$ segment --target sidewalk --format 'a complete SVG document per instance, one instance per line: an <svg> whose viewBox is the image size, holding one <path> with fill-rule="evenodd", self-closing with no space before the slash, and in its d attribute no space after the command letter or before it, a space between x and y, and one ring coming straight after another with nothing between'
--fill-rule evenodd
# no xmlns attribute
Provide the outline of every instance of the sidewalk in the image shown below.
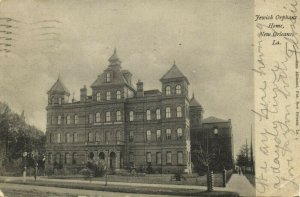
<svg viewBox="0 0 300 197"><path fill-rule="evenodd" d="M233 174L227 185L226 190L227 191L234 191L240 194L240 196L255 196L255 189L244 175Z"/></svg>

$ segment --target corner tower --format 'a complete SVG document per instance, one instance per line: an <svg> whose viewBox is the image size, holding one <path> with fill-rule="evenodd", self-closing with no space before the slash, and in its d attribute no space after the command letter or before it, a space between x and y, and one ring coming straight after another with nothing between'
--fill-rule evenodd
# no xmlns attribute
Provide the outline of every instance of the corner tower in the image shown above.
<svg viewBox="0 0 300 197"><path fill-rule="evenodd" d="M57 80L47 93L48 95L48 104L51 105L60 105L68 102L70 94L69 90L66 87L62 81L60 77L59 75Z"/></svg>

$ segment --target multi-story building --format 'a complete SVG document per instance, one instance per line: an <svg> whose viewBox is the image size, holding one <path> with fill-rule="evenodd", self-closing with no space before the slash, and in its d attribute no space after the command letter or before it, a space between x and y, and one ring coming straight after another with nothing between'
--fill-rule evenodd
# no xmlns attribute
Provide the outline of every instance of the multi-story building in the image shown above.
<svg viewBox="0 0 300 197"><path fill-rule="evenodd" d="M80 101L68 102L69 92L59 77L56 82L48 92L47 120L47 151L48 159L47 164L51 166L54 162L62 163L67 167L82 166L89 160L99 159L104 160L108 167L116 169L126 168L131 166L140 167L145 167L151 163L152 168L160 169L164 172L173 171L180 169L190 172L191 168L190 135L189 106L188 89L189 81L181 72L175 64L160 80L162 84L162 92L155 90L144 91L142 81L137 82L135 89L132 83L132 74L127 70L121 70L121 62L115 52L109 59L109 65L91 86L92 95L87 95L87 88L83 87L80 91Z"/></svg>
<svg viewBox="0 0 300 197"><path fill-rule="evenodd" d="M108 168L119 170L133 167L137 169L144 168L150 165L155 170L165 173L182 170L190 174L191 170L190 114L199 108L197 101L188 97L188 90L189 82L187 78L174 63L170 70L161 77L161 90L144 90L142 81L138 81L135 88L132 81L132 74L127 70L122 69L120 60L115 51L109 59L109 65L98 77L91 86L92 94L87 96L87 87L80 88L80 101L69 101L70 93L59 77L55 83L48 92L47 121L47 143L46 147L47 153L46 166L51 167L58 163L67 168L81 168L89 161L98 160L103 161ZM202 120L202 111L196 113L191 120L191 124L198 124L197 120Z"/></svg>

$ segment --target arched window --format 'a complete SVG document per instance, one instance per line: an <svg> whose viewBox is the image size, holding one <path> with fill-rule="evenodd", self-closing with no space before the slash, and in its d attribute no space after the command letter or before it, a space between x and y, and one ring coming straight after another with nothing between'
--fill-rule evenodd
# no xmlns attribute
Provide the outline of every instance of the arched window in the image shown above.
<svg viewBox="0 0 300 197"><path fill-rule="evenodd" d="M73 141L74 143L78 142L78 135L79 134L75 133L73 135Z"/></svg>
<svg viewBox="0 0 300 197"><path fill-rule="evenodd" d="M101 95L99 91L96 95L96 101L99 101L97 102L101 101Z"/></svg>
<svg viewBox="0 0 300 197"><path fill-rule="evenodd" d="M59 132L57 135L57 143L61 143L61 134Z"/></svg>
<svg viewBox="0 0 300 197"><path fill-rule="evenodd" d="M146 118L147 120L151 120L151 112L152 111L148 110L146 112Z"/></svg>
<svg viewBox="0 0 300 197"><path fill-rule="evenodd" d="M132 142L133 142L134 138L134 134L133 131L130 131L129 136L129 141Z"/></svg>
<svg viewBox="0 0 300 197"><path fill-rule="evenodd" d="M88 119L89 123L93 123L93 114L89 114L89 118Z"/></svg>
<svg viewBox="0 0 300 197"><path fill-rule="evenodd" d="M51 100L53 106L55 103L55 99L56 98L52 97L52 102Z"/></svg>
<svg viewBox="0 0 300 197"><path fill-rule="evenodd" d="M129 121L133 121L134 120L134 116L133 111L130 111L129 114Z"/></svg>
<svg viewBox="0 0 300 197"><path fill-rule="evenodd" d="M96 114L96 121L97 123L100 122L101 118L100 117L100 113L98 111Z"/></svg>
<svg viewBox="0 0 300 197"><path fill-rule="evenodd" d="M157 130L156 136L156 140L159 141L161 141L161 130Z"/></svg>
<svg viewBox="0 0 300 197"><path fill-rule="evenodd" d="M61 118L62 120L61 115L60 116L59 114L57 123L60 125L61 123Z"/></svg>
<svg viewBox="0 0 300 197"><path fill-rule="evenodd" d="M74 124L78 124L78 115L75 115L74 118Z"/></svg>
<svg viewBox="0 0 300 197"><path fill-rule="evenodd" d="M98 130L98 132L96 132L96 137L95 138L97 142L101 141L101 134Z"/></svg>
<svg viewBox="0 0 300 197"><path fill-rule="evenodd" d="M147 163L151 163L152 161L152 157L151 152L147 152L146 155L146 159Z"/></svg>
<svg viewBox="0 0 300 197"><path fill-rule="evenodd" d="M171 129L166 129L166 138L167 140L171 140Z"/></svg>
<svg viewBox="0 0 300 197"><path fill-rule="evenodd" d="M61 105L62 103L62 98L58 98L58 104Z"/></svg>
<svg viewBox="0 0 300 197"><path fill-rule="evenodd" d="M71 119L70 115L67 115L66 123L69 124L70 124L71 120Z"/></svg>
<svg viewBox="0 0 300 197"><path fill-rule="evenodd" d="M69 133L66 134L66 139L64 140L68 143L71 143L72 141L71 134Z"/></svg>
<svg viewBox="0 0 300 197"><path fill-rule="evenodd" d="M111 120L111 116L110 112L106 112L106 122L110 122Z"/></svg>
<svg viewBox="0 0 300 197"><path fill-rule="evenodd" d="M118 131L116 133L116 139L118 145L121 141L121 133L122 132Z"/></svg>
<svg viewBox="0 0 300 197"><path fill-rule="evenodd" d="M77 153L74 152L72 156L72 164L76 164L77 162Z"/></svg>
<svg viewBox="0 0 300 197"><path fill-rule="evenodd" d="M117 94L117 98L118 100L121 99L121 91L117 91L116 94Z"/></svg>
<svg viewBox="0 0 300 197"><path fill-rule="evenodd" d="M166 95L171 95L171 90L170 86L166 86Z"/></svg>
<svg viewBox="0 0 300 197"><path fill-rule="evenodd" d="M182 109L179 105L176 110L177 114L176 112L177 116L178 117L182 117Z"/></svg>
<svg viewBox="0 0 300 197"><path fill-rule="evenodd" d="M94 133L90 132L88 134L88 142L92 142L93 140L93 134Z"/></svg>
<svg viewBox="0 0 300 197"><path fill-rule="evenodd" d="M149 141L151 141L151 131L149 130L147 130L146 136L146 140Z"/></svg>
<svg viewBox="0 0 300 197"><path fill-rule="evenodd" d="M116 117L117 121L121 121L121 111L117 111L116 113Z"/></svg>
<svg viewBox="0 0 300 197"><path fill-rule="evenodd" d="M107 92L106 95L106 99L107 101L111 100L111 92Z"/></svg>
<svg viewBox="0 0 300 197"><path fill-rule="evenodd" d="M182 165L183 163L183 152L182 151L178 151L177 154L177 161L178 165Z"/></svg>
<svg viewBox="0 0 300 197"><path fill-rule="evenodd" d="M171 118L171 111L170 107L167 107L166 110L166 118Z"/></svg>
<svg viewBox="0 0 300 197"><path fill-rule="evenodd" d="M166 163L168 164L172 164L172 153L171 152L167 152L167 156L166 161L167 159Z"/></svg>
<svg viewBox="0 0 300 197"><path fill-rule="evenodd" d="M159 120L161 119L161 113L160 109L156 109L156 119Z"/></svg>
<svg viewBox="0 0 300 197"><path fill-rule="evenodd" d="M175 90L176 88L176 94L181 94L181 85L176 85Z"/></svg>
<svg viewBox="0 0 300 197"><path fill-rule="evenodd" d="M183 129L179 128L177 130L177 139L182 139L183 133L182 135L182 130Z"/></svg>

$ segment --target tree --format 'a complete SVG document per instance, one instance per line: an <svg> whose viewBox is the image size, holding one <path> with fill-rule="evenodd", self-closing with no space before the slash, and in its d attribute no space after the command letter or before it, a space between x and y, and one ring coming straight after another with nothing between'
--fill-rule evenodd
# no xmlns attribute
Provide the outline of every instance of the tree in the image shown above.
<svg viewBox="0 0 300 197"><path fill-rule="evenodd" d="M242 145L242 148L241 146L238 156L237 154L237 159L236 163L237 165L242 167L243 166L248 167L249 165L248 150L248 149L247 145Z"/></svg>

